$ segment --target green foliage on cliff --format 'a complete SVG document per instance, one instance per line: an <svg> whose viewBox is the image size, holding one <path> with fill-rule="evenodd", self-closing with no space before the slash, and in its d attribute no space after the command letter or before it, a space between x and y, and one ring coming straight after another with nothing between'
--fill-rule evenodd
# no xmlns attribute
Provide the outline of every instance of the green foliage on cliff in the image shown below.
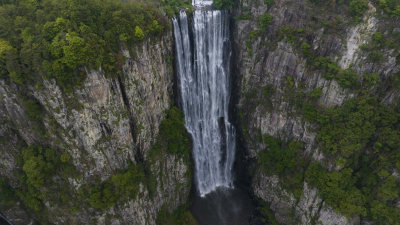
<svg viewBox="0 0 400 225"><path fill-rule="evenodd" d="M87 201L91 207L98 209L107 209L115 205L119 201L126 201L130 199L134 199L138 192L140 183L145 183L143 164L130 164L127 170L121 171L112 176L111 178L103 182L97 180L95 184L87 184L80 188L79 192L81 201Z"/></svg>
<svg viewBox="0 0 400 225"><path fill-rule="evenodd" d="M297 163L296 159L300 149L301 149L301 144L297 142L292 141L288 143L286 143L278 139L276 139L270 136L265 136L263 142L267 146L267 150L259 152L259 162L262 168L265 172L269 171L273 173L284 174L289 174L295 171Z"/></svg>
<svg viewBox="0 0 400 225"><path fill-rule="evenodd" d="M345 9L348 9L348 13L352 16L355 21L358 22L360 21L364 13L367 11L368 7L368 1L366 0L340 0L328 2L329 1L319 0L309 0L315 4L320 5L324 4L324 6L327 6L335 8L337 7L337 5L345 6Z"/></svg>
<svg viewBox="0 0 400 225"><path fill-rule="evenodd" d="M359 214L363 215L373 220L378 224L400 224L400 214L394 203L399 200L400 184L393 174L400 169L400 155L397 151L400 147L400 107L389 107L379 102L377 98L371 97L358 97L347 101L343 106L337 108L315 109L314 122L319 124L317 139L320 146L326 155L335 160L336 165L341 167L341 170L329 172L313 163L307 171L307 181L318 188L326 202L334 207L344 215Z"/></svg>
<svg viewBox="0 0 400 225"><path fill-rule="evenodd" d="M283 185L286 189L291 190L298 199L302 195L303 175L305 163L301 157L301 151L302 147L301 143L293 141L285 142L279 139L270 136L266 136L263 138L263 142L266 146L266 149L259 152L259 159L258 163L260 166L263 172L270 175L274 174L278 174L284 180Z"/></svg>
<svg viewBox="0 0 400 225"><path fill-rule="evenodd" d="M385 47L385 41L381 32L376 32L372 37L372 38L369 44L363 44L360 48L365 51L368 51L369 53L369 58L373 61L379 62L382 61L382 52L379 50Z"/></svg>
<svg viewBox="0 0 400 225"><path fill-rule="evenodd" d="M180 15L179 14L179 10L181 9L185 9L185 10L190 12L193 9L192 2L191 0L161 0L161 6L162 10L166 13L169 18ZM157 1L159 0L155 0Z"/></svg>
<svg viewBox="0 0 400 225"><path fill-rule="evenodd" d="M400 218L399 210L395 206L395 201L399 198L400 190L399 181L386 170L393 167L390 163L400 163L398 152L392 152L398 156L385 157L386 154L380 154L380 157L364 153L359 155L360 159L350 163L342 169L337 171L329 171L317 163L313 162L309 163L302 155L301 147L300 143L291 141L287 142L268 136L263 139L268 149L259 152L259 164L263 172L269 175L276 174L280 176L282 187L292 192L298 198L302 196L303 180L307 181L312 186L317 187L320 192L321 198L329 205L334 207L337 211L346 216L359 215L365 216L373 220L378 224L400 224Z"/></svg>
<svg viewBox="0 0 400 225"><path fill-rule="evenodd" d="M0 6L0 36L1 44L0 69L2 77L7 76L15 83L22 84L36 82L42 78L46 79L55 78L60 86L70 91L85 79L86 69L97 69L101 68L108 74L116 74L120 72L122 66L120 51L121 45L129 46L148 37L160 35L164 30L166 21L155 8L150 7L146 4L134 2L90 0L85 1L73 0L48 0L38 1L23 0L19 1L1 1Z"/></svg>
<svg viewBox="0 0 400 225"><path fill-rule="evenodd" d="M14 190L10 187L8 179L4 178L5 177L0 177L0 203L5 204L10 203L8 202L13 202L13 201L15 198L15 194Z"/></svg>
<svg viewBox="0 0 400 225"><path fill-rule="evenodd" d="M38 121L40 122L42 119L42 112L43 114L42 108L39 102L35 99L31 98L32 99L26 99L22 104L27 113L28 118L31 120Z"/></svg>
<svg viewBox="0 0 400 225"><path fill-rule="evenodd" d="M262 200L258 198L255 198L255 202L256 206L255 213L254 213L259 221L259 223L255 222L255 224L274 225L282 225L276 219L274 213L270 208L270 205L269 205L265 202Z"/></svg>
<svg viewBox="0 0 400 225"><path fill-rule="evenodd" d="M165 121L164 119L160 125L159 137L155 145L156 149L158 146L159 148L166 147L167 152L170 154L175 154L181 157L186 158L190 155L191 146L190 137L185 128L184 123L183 115L179 109L173 106L168 112Z"/></svg>
<svg viewBox="0 0 400 225"><path fill-rule="evenodd" d="M26 176L28 183L32 185L36 188L40 188L44 185L46 177L51 177L54 173L57 166L61 164L58 156L54 150L50 148L43 148L39 146L34 146L23 149L22 154L22 159L23 163L22 168Z"/></svg>
<svg viewBox="0 0 400 225"><path fill-rule="evenodd" d="M168 209L167 205L164 205L159 213L158 213L156 221L157 225L197 225L197 223L189 210L188 210L186 205L182 205L176 209L172 212L170 212L170 209Z"/></svg>
<svg viewBox="0 0 400 225"><path fill-rule="evenodd" d="M264 173L271 175L275 174L279 175L282 181L282 187L290 191L297 197L301 197L303 180L318 188L322 198L329 205L333 206L335 210L346 216L361 215L368 218L378 224L400 224L400 214L395 203L400 200L400 183L394 172L400 170L400 155L398 151L400 147L400 107L383 105L376 97L361 96L348 100L340 107L323 109L318 107L314 99L321 95L321 89L316 89L298 98L296 90L291 96L293 103L300 102L297 107L307 121L318 124L316 140L328 161L340 169L329 171L323 166L326 164L308 163L312 160L301 151L301 147L295 148L289 148L292 141L286 142L268 136L262 140L267 149L259 153L259 164ZM372 74L370 78L364 80L364 82L375 83L378 75ZM299 92L304 93L299 85Z"/></svg>
<svg viewBox="0 0 400 225"><path fill-rule="evenodd" d="M264 0L264 3L268 5L266 6L269 8L273 7L271 6L276 2L273 0Z"/></svg>
<svg viewBox="0 0 400 225"><path fill-rule="evenodd" d="M363 194L355 185L357 179L354 175L352 169L348 168L337 171L328 172L323 168L316 163L312 163L309 167L306 172L306 181L310 184L318 188L321 193L321 197L326 201L326 203L338 210L342 214L346 216L350 216L356 214L365 216L367 212L365 207L366 199Z"/></svg>
<svg viewBox="0 0 400 225"><path fill-rule="evenodd" d="M72 211L77 204L80 207L90 207L100 210L108 209L113 206L118 202L123 202L136 198L141 184L148 188L151 196L155 190L160 174L153 174L152 169L159 169L154 167L154 163L164 163L166 155L171 154L176 155L180 158L184 159L184 163L190 168L190 154L191 146L189 135L185 130L182 114L176 107L172 107L167 113L167 117L161 122L159 136L149 154L149 159L143 162L134 163L130 163L127 169L118 171L108 179L101 181L98 177L87 183L81 186L77 193L71 190L67 182L62 182L69 177L77 175L77 172L73 166L71 160L72 156L65 152L62 153L51 148L47 148L40 146L36 146L23 147L19 163L22 169L20 176L19 187L15 189L10 188L2 177L0 180L0 200L2 203L19 199L23 202L26 207L38 214L38 217L46 216L43 205L45 201L52 205L57 205L61 207L71 207ZM186 221L187 215L182 216L182 221ZM36 105L33 102L28 104ZM190 173L188 179L190 182Z"/></svg>
<svg viewBox="0 0 400 225"><path fill-rule="evenodd" d="M379 7L382 9L388 14L393 17L400 17L400 1L398 0L378 0L377 2Z"/></svg>
<svg viewBox="0 0 400 225"><path fill-rule="evenodd" d="M354 17L358 19L362 17L364 13L368 8L368 1L366 0L351 0L349 4L349 8L350 14Z"/></svg>
<svg viewBox="0 0 400 225"><path fill-rule="evenodd" d="M278 40L284 39L287 42L292 44L295 48L299 49L299 51L307 61L307 64L310 69L314 69L318 70L322 72L322 76L328 80L333 79L337 80L340 86L344 88L351 88L356 89L361 87L361 81L364 76L357 73L352 68L346 69L341 69L336 62L332 60L328 57L318 56L318 53L312 50L310 42L303 41L307 36L303 29L295 29L289 26L282 26L279 32L279 36Z"/></svg>
<svg viewBox="0 0 400 225"><path fill-rule="evenodd" d="M316 56L314 52L311 50L311 46L305 42L300 45L299 44L303 55L307 60L308 68L319 70L324 78L330 80L335 79L342 88L359 89L362 87L367 88L371 87L377 84L379 80L379 75L374 73L370 74L359 74L351 68L345 69L340 68L338 64L334 61L328 57ZM375 63L379 61L378 59L374 59Z"/></svg>
<svg viewBox="0 0 400 225"><path fill-rule="evenodd" d="M218 9L224 9L228 10L232 8L234 6L235 2L234 0L214 0L213 2L213 6Z"/></svg>
<svg viewBox="0 0 400 225"><path fill-rule="evenodd" d="M362 87L366 88L371 87L377 84L379 80L379 75L374 73L370 74L359 74L354 70L350 68L346 69L342 69L338 66L336 62L327 57L318 57L314 58L309 58L308 64L309 62L312 67L318 70L322 71L322 76L328 80L333 79L337 80L337 81L342 88L358 89Z"/></svg>
<svg viewBox="0 0 400 225"><path fill-rule="evenodd" d="M270 14L266 13L264 15L260 16L260 20L258 26L260 31L264 33L266 32L269 26L270 25L271 25L273 17Z"/></svg>
<svg viewBox="0 0 400 225"><path fill-rule="evenodd" d="M20 175L20 182L19 187L15 191L16 195L22 200L27 207L35 211L40 211L43 207L43 201L56 201L50 197L53 193L50 189L54 183L52 177L57 174L63 176L68 176L74 173L74 168L72 164L69 160L60 160L60 154L55 150L51 148L47 148L40 146L28 146L30 147L23 148L20 159L20 163L22 168L22 172ZM64 158L66 158L67 153L64 153Z"/></svg>
<svg viewBox="0 0 400 225"><path fill-rule="evenodd" d="M167 113L167 117L161 122L160 127L159 135L156 142L150 150L147 161L135 163L130 163L126 170L119 171L110 178L102 182L97 178L93 183L82 186L79 191L79 198L81 202L87 203L92 207L96 209L107 209L113 206L118 202L128 201L130 199L135 199L139 191L140 184L146 186L151 196L156 189L157 175L151 170L155 162L163 163L167 154L177 155L178 157L183 159L188 167L190 163L190 155L191 145L189 135L186 131L182 114L178 108L172 107Z"/></svg>
<svg viewBox="0 0 400 225"><path fill-rule="evenodd" d="M398 31L393 30L390 32L385 31L384 33L380 32L377 32L373 34L371 40L367 43L364 44L359 47L368 54L368 59L372 62L378 63L382 63L383 61L383 50L391 49L393 57L397 54L397 58L396 61L399 62L400 56L400 32Z"/></svg>

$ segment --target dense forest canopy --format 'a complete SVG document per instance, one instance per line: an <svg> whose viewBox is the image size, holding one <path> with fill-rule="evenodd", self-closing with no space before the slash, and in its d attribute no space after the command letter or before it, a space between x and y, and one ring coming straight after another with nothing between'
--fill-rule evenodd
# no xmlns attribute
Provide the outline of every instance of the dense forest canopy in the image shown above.
<svg viewBox="0 0 400 225"><path fill-rule="evenodd" d="M18 84L33 83L41 79L55 78L58 84L69 91L85 78L85 69L103 69L108 75L116 74L122 69L123 57L120 52L122 47L127 48L136 42L141 42L144 38L160 35L168 27L166 19L157 8L146 3L100 0L23 0L19 1L2 1L0 8L0 69L0 77L9 79Z"/></svg>

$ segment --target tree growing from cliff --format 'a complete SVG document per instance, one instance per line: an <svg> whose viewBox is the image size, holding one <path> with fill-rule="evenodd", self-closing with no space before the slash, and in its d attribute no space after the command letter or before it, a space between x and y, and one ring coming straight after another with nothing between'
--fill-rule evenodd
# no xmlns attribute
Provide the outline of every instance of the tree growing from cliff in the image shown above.
<svg viewBox="0 0 400 225"><path fill-rule="evenodd" d="M213 3L214 7L218 9L229 9L234 6L234 1L232 0L214 0Z"/></svg>
<svg viewBox="0 0 400 225"><path fill-rule="evenodd" d="M136 25L134 34L135 40L139 41L143 40L145 36L144 35L143 31L142 30L138 25L137 27Z"/></svg>
<svg viewBox="0 0 400 225"><path fill-rule="evenodd" d="M368 9L368 1L364 0L351 0L349 5L349 9L350 13L354 18L359 19L363 16L364 12Z"/></svg>

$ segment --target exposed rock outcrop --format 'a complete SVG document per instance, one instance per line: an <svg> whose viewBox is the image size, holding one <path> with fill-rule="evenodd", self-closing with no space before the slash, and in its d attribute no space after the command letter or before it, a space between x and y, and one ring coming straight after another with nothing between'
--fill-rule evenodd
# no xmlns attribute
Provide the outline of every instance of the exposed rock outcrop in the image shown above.
<svg viewBox="0 0 400 225"><path fill-rule="evenodd" d="M312 35L308 36L303 40L311 44L310 48L321 55L334 59L342 69L346 69L351 65L358 73L377 73L384 77L399 71L400 67L393 60L389 50L383 54L384 63L379 64L370 62L364 52L360 49L361 45L368 42L379 26L383 26L375 15L376 9L370 4L361 22L352 26L344 25L338 29L343 33L334 33L323 26L321 21L325 15L333 21L333 16L326 11L321 16L316 6L309 1L301 0L297 1L275 0L274 5L269 6L262 0L243 0L233 12L234 21L233 38L235 74L239 93L238 108L242 130L242 138L246 148L245 154L249 161L257 164L258 152L265 149L262 139L263 135L269 135L286 140L296 140L304 143L305 154L310 156L315 161L322 162L330 170L335 168L321 152L316 142L316 133L313 125L304 120L293 105L294 92L299 89L301 93L310 92L319 87L322 93L317 100L318 105L325 108L342 105L348 99L356 97L356 93L341 87L337 81L325 79L319 71L313 69L308 66L299 46L295 47L293 43L281 37L288 33L281 29L285 26L301 32L305 29L311 29ZM284 224L337 224L359 224L360 220L356 218L348 218L336 212L319 197L319 191L304 182L302 198L297 199L280 185L279 177L275 176L270 177L257 170L256 174L252 174L252 188L255 195L268 202L278 221ZM259 27L260 17L267 12L272 16L272 22L266 32L255 32ZM398 90L389 91L384 101L389 104L399 95ZM341 15L344 21L348 20L345 15Z"/></svg>

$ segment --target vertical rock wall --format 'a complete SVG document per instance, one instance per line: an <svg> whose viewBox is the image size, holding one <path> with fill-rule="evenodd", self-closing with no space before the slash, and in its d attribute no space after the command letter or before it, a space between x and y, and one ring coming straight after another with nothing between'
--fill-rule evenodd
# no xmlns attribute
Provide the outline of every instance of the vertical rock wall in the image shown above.
<svg viewBox="0 0 400 225"><path fill-rule="evenodd" d="M312 43L311 49L318 52L322 55L335 59L341 68L346 69L351 64L358 73L378 73L383 77L398 72L400 68L393 60L389 51L384 54L384 64L371 63L360 49L361 44L369 42L373 33L377 31L379 26L384 26L376 17L376 10L370 3L369 8L359 24L351 24L351 19L342 14L343 24L339 28L341 32L335 33L322 25L324 17L333 20L334 16L328 11L323 11L309 1L303 0L290 1L284 0L267 1L259 0L242 0L233 12L234 30L233 28L234 68L233 72L236 76L239 99L237 105L239 113L242 139L246 148L245 156L249 162L253 162L250 168L257 168L258 152L266 148L261 139L265 135L269 135L287 140L296 140L304 143L304 154L332 169L329 159L322 154L316 143L316 133L313 125L303 119L293 106L290 92L301 89L305 92L310 92L315 88L319 88L323 91L317 102L322 107L341 106L347 99L355 97L357 94L341 87L335 80L326 80L320 72L311 69L306 65L306 61L298 47L281 37L288 33L282 33L282 26L291 27L297 30L306 29L312 29L312 35L306 37L308 43ZM283 188L278 176L266 176L260 170L255 169L252 179L252 189L255 195L269 203L278 221L284 224L311 224L315 221L319 224L359 224L360 220L356 218L347 218L337 213L319 197L319 191L304 182L303 189L303 195L300 199L296 199L293 194ZM260 29L259 25L261 17L268 12L272 17L272 22L264 33L258 34L254 31ZM388 89L387 104L399 96L398 91ZM266 2L275 2L270 7ZM289 82L291 89L286 88Z"/></svg>
<svg viewBox="0 0 400 225"><path fill-rule="evenodd" d="M19 142L27 144L39 143L70 154L74 165L80 175L69 179L68 189L73 192L78 190L81 185L89 183L95 179L107 180L116 172L127 168L128 162L139 163L146 160L149 150L155 142L159 132L158 127L173 103L173 75L172 56L173 38L170 32L160 38L146 41L133 47L131 51L124 50L125 63L121 74L106 75L100 70L87 71L87 77L81 87L77 87L72 93L66 93L52 80L44 81L42 86L30 86L28 90L20 90L14 85L0 79L0 131L2 139L0 143L0 175L9 178L11 186L17 185L17 174L20 169L16 159L20 152ZM86 224L94 222L98 224L155 224L156 217L164 203L172 209L186 202L190 188L190 166L177 156L161 153L149 168L156 179L156 191L152 196L144 185L140 186L138 197L123 203L118 203L109 210L77 209L78 213L72 213L68 210L49 205L45 203L49 222L56 224ZM38 134L28 118L27 113L23 106L23 97L20 93L28 93L41 104L43 114L44 134ZM2 211L6 216L17 224L28 224L29 217L22 221L12 211Z"/></svg>

